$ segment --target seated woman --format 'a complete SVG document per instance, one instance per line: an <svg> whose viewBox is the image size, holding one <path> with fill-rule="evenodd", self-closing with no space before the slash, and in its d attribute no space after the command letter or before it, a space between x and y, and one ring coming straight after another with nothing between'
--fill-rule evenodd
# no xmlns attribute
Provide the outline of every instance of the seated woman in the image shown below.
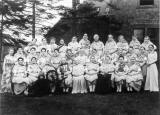
<svg viewBox="0 0 160 115"><path fill-rule="evenodd" d="M64 57L61 61L60 65L57 71L59 75L59 79L63 80L62 81L63 92L68 93L69 92L69 88L70 90L72 86L72 78L71 71L72 73L71 69L72 71L71 64L68 63Z"/></svg>
<svg viewBox="0 0 160 115"><path fill-rule="evenodd" d="M111 63L111 58L109 56L105 56L105 57L102 61L102 63L99 70L100 71L98 75L98 78L96 86L96 93L101 94L103 94L110 93L112 89L111 78L112 73L113 75L114 69L115 68L113 63Z"/></svg>
<svg viewBox="0 0 160 115"><path fill-rule="evenodd" d="M72 94L81 93L87 93L86 81L85 80L84 76L85 72L85 68L83 64L78 61L74 61L74 63L72 69L73 81L73 85Z"/></svg>
<svg viewBox="0 0 160 115"><path fill-rule="evenodd" d="M31 63L29 64L27 69L29 81L29 84L32 85L32 83L33 83L38 80L38 77L41 71L41 70L38 64L37 63L37 58L36 57L32 57L31 59Z"/></svg>
<svg viewBox="0 0 160 115"><path fill-rule="evenodd" d="M24 91L28 91L26 90L29 83L29 80L27 76L26 66L24 64L24 59L20 57L19 59L18 57L18 63L14 66L12 71L13 75L13 76L12 80L14 93L17 95L24 93Z"/></svg>
<svg viewBox="0 0 160 115"><path fill-rule="evenodd" d="M95 91L96 81L98 77L97 75L99 71L99 63L96 61L94 56L93 56L89 58L91 59L90 60L87 64L86 62L86 69L85 74L86 72L85 78L89 87L89 91L92 93Z"/></svg>
<svg viewBox="0 0 160 115"><path fill-rule="evenodd" d="M132 91L133 89L137 91L140 91L143 79L143 78L140 66L137 64L136 63L136 58L134 57L132 57L131 60L129 67L128 74L126 78L126 83L127 91Z"/></svg>
<svg viewBox="0 0 160 115"><path fill-rule="evenodd" d="M119 56L118 63L116 65L115 71L112 77L112 80L115 80L117 89L117 92L122 92L122 86L123 82L126 78L127 70L128 72L128 67L124 62L124 57L123 56Z"/></svg>

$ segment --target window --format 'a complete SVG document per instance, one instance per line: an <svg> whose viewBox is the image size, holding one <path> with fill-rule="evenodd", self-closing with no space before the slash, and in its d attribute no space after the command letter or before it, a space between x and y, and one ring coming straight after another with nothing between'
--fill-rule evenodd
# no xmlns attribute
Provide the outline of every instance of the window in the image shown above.
<svg viewBox="0 0 160 115"><path fill-rule="evenodd" d="M154 5L154 0L140 0L140 5Z"/></svg>
<svg viewBox="0 0 160 115"><path fill-rule="evenodd" d="M137 28L139 29L134 29L134 33L133 34L138 37L138 40L142 42L143 42L144 34L144 29L142 28L143 29L139 28L141 29Z"/></svg>

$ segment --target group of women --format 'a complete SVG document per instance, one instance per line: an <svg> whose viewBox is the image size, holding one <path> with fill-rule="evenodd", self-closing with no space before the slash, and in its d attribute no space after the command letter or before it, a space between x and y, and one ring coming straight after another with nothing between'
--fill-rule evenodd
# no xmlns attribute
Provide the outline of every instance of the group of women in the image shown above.
<svg viewBox="0 0 160 115"><path fill-rule="evenodd" d="M53 37L51 37L49 45L46 39L42 39L42 43L38 45L37 43L37 39L33 39L26 47L19 47L15 53L13 48L10 48L8 55L5 56L3 66L3 71L1 83L1 92L4 93L8 92L12 92L17 95L23 93L27 95L29 87L32 87L35 83L41 79L47 79L52 82L48 82L52 94L55 92L55 87L54 87L57 82L52 81L56 80L60 81L58 87L61 87L63 92L70 92L73 94L90 92L91 93L110 93L114 88L116 92L121 92L125 90L129 92L134 91L139 91L142 89L152 92L159 92L158 79L158 72L156 64L157 58L156 46L151 42L149 37L147 35L144 39L144 41L141 45L136 36L132 36L132 39L130 43L126 41L123 35L118 36L118 43L114 39L112 34L108 35L108 38L105 44L99 39L99 35L95 34L93 37L94 40L91 44L86 33L84 34L82 39L78 42L77 38L74 36L71 41L68 45L65 44L64 39L60 39L59 45L56 44L56 39ZM44 88L39 90L45 90Z"/></svg>

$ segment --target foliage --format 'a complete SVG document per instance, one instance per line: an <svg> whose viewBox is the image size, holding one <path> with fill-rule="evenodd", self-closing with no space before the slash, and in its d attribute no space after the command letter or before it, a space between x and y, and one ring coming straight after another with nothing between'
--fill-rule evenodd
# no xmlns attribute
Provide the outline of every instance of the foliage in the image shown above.
<svg viewBox="0 0 160 115"><path fill-rule="evenodd" d="M121 23L115 17L111 15L107 16L103 15L101 16L97 10L93 3L89 3L85 2L86 3L81 4L76 8L78 9L67 9L65 13L64 14L60 14L64 17L47 33L46 37L54 36L59 39L60 38L65 38L67 43L68 41L69 43L70 38L75 35L80 39L84 33L88 33L90 41L91 39L92 41L92 35L96 33L100 35L101 39L101 40L106 41L104 38L106 38L107 34L111 33L118 34L119 34L118 31L119 31L121 27Z"/></svg>
<svg viewBox="0 0 160 115"><path fill-rule="evenodd" d="M2 0L4 1L3 6L3 8L1 4L0 9L0 13L3 13L4 19L3 26L4 24L4 33L12 35L12 37L16 38L27 39L31 36L32 32L33 17L32 13L33 15L32 9L33 3L34 1L36 5L35 9L36 15L35 14L36 19L36 23L35 21L36 27L36 34L43 36L42 32L43 33L44 33L53 26L53 23L52 23L56 16L56 13L54 13L58 10L61 10L61 7L55 7L50 3L45 4L45 1L43 0ZM58 0L57 1L58 3Z"/></svg>

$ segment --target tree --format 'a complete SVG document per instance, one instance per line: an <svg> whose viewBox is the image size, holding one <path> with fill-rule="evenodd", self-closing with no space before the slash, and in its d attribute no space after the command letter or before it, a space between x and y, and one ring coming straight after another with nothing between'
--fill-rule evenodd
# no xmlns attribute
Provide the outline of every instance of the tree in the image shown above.
<svg viewBox="0 0 160 115"><path fill-rule="evenodd" d="M57 14L57 10L61 10L62 7L56 6L58 7L54 7L54 3L56 3L60 1L61 0L58 0L54 2L51 1L47 3L46 1L40 0L4 0L4 5L2 10L2 6L1 5L0 10L1 14L3 10L3 12L4 18L4 23L3 21L4 27L4 33L9 34L13 37L15 38L26 39L30 39L32 32L33 17L32 8L33 3L34 1L36 5L35 8L35 15L36 19L35 23L36 33L37 35L41 35L42 38L44 33L54 25L53 20L56 16ZM46 3L48 4L45 4Z"/></svg>
<svg viewBox="0 0 160 115"><path fill-rule="evenodd" d="M113 32L117 34L121 27L121 24L114 16L110 15L112 16L99 15L99 11L98 13L97 8L93 3L84 2L83 4L77 5L79 6L75 9L67 9L65 13L61 14L64 17L47 33L46 37L54 36L59 39L60 38L65 38L67 43L68 42L69 42L72 36L76 35L80 39L84 33L88 33L90 41L91 39L92 41L93 34L97 33L98 34L100 35L102 41L103 39L104 43L106 41L105 37L106 39L107 34L112 33L114 33ZM73 26L75 26L75 29L73 29ZM72 32L72 30L75 31L77 32Z"/></svg>

